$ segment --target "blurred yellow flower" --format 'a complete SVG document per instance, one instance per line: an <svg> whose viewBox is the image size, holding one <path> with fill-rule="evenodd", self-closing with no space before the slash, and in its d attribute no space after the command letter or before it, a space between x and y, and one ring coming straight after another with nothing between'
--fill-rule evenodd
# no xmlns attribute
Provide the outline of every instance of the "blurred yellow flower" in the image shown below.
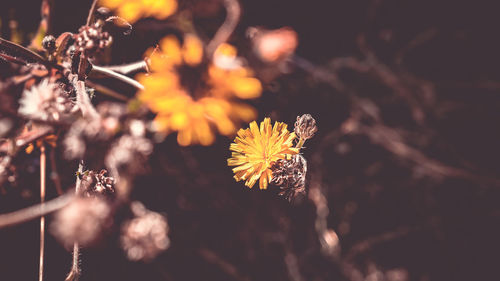
<svg viewBox="0 0 500 281"><path fill-rule="evenodd" d="M286 159L289 155L293 155L299 153L299 148L292 147L293 141L296 137L295 133L290 133L287 129L287 124L280 122L276 122L272 128L270 118L266 118L260 124L260 128L254 120L248 129L240 129L234 141L230 146L232 153L232 157L228 159L228 166L238 166L233 169L235 181L246 180L245 185L252 188L258 179L260 189L266 189L272 178L271 166L279 159Z"/></svg>
<svg viewBox="0 0 500 281"><path fill-rule="evenodd" d="M194 144L209 145L215 141L215 130L224 135L229 136L236 132L238 125L241 121L248 122L256 117L256 112L254 108L235 99L255 98L260 96L262 88L259 80L253 77L250 69L244 67L236 55L236 49L230 45L224 44L215 52L213 62L204 62L203 43L195 35L187 34L181 44L175 36L168 36L160 41L158 48L148 50L146 54L151 74L139 74L137 80L144 85L145 89L139 92L137 96L140 101L148 106L152 112L157 114L154 122L158 131L166 133L178 131L178 142L181 146ZM217 61L224 61L222 65L217 65Z"/></svg>
<svg viewBox="0 0 500 281"><path fill-rule="evenodd" d="M136 22L138 20L143 17L154 17L160 19L165 19L174 13L177 9L178 4L176 0L100 0L100 4L111 9L116 10L117 15L132 23Z"/></svg>

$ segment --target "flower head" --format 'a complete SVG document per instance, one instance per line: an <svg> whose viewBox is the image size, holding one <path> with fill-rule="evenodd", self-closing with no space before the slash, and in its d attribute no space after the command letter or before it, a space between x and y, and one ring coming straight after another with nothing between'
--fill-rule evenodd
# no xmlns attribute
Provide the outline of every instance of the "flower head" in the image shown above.
<svg viewBox="0 0 500 281"><path fill-rule="evenodd" d="M51 82L47 79L44 79L37 85L32 86L30 90L24 90L22 97L19 102L20 103L19 114L33 119L37 119L45 121L58 121L63 116L69 113L73 106L66 93L56 84Z"/></svg>
<svg viewBox="0 0 500 281"><path fill-rule="evenodd" d="M111 216L112 211L108 203L103 199L99 197L90 197L86 198L77 198L70 204L55 214L55 218L51 224L51 231L66 247L70 247L74 242L78 242L81 246L88 246L97 243L101 237L112 224L113 221Z"/></svg>
<svg viewBox="0 0 500 281"><path fill-rule="evenodd" d="M136 261L140 260L147 261L151 260L168 248L170 244L170 240L168 236L169 227L166 218L161 214L148 210L138 201L131 202L131 209L134 215L134 218L124 223L122 226L120 241L122 247L130 260Z"/></svg>
<svg viewBox="0 0 500 281"><path fill-rule="evenodd" d="M143 17L154 17L160 19L165 19L174 13L177 9L178 4L176 0L101 0L102 5L111 9L116 10L118 16L123 18L128 21L133 23Z"/></svg>
<svg viewBox="0 0 500 281"><path fill-rule="evenodd" d="M293 141L296 137L295 133L290 133L287 129L287 124L280 122L276 122L272 127L270 118L265 118L259 127L255 121L250 124L250 128L246 129L240 129L234 142L229 146L232 151L232 158L228 158L228 166L238 166L233 169L234 177L237 181L246 180L245 185L251 188L259 179L259 185L260 189L266 189L274 174L270 168L280 159L286 159L291 155L297 154L300 149L292 147Z"/></svg>
<svg viewBox="0 0 500 281"><path fill-rule="evenodd" d="M243 121L247 122L255 118L256 112L254 108L235 99L247 99L259 97L262 89L259 80L253 77L250 69L243 66L242 60L236 56L236 49L228 44L221 45L216 51L212 61L204 61L203 43L195 35L189 34L185 36L182 45L175 36L168 36L161 40L157 49L148 51L150 74L146 75L140 74L137 79L146 87L136 95L140 101L148 106L152 112L157 113L154 123L157 131L167 134L173 132L178 132L177 138L179 144L184 146L193 144L210 145L215 141L215 130L224 135L231 135L235 133L239 122Z"/></svg>

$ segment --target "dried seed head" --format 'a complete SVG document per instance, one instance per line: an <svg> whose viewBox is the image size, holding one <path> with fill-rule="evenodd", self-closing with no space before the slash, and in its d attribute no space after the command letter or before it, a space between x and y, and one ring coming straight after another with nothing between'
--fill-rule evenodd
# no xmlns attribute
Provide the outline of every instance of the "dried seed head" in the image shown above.
<svg viewBox="0 0 500 281"><path fill-rule="evenodd" d="M144 169L144 165L148 157L153 150L153 145L150 140L144 137L127 135L123 135L114 143L106 156L105 161L106 166L114 176L126 173L141 173Z"/></svg>
<svg viewBox="0 0 500 281"><path fill-rule="evenodd" d="M284 195L286 199L291 200L300 193L305 193L305 181L307 170L307 163L304 157L300 153L292 156L291 160L282 159L278 160L271 168L273 173L273 177L271 183L279 186L281 190L280 195Z"/></svg>
<svg viewBox="0 0 500 281"><path fill-rule="evenodd" d="M59 85L51 82L47 79L45 79L37 85L32 86L31 89L24 91L22 97L19 102L20 102L19 114L32 119L37 119L45 121L58 121L62 115L65 115L69 113L73 107L73 104L69 98L67 93L64 92Z"/></svg>
<svg viewBox="0 0 500 281"><path fill-rule="evenodd" d="M317 130L316 122L314 118L309 114L305 114L301 116L297 116L297 119L295 123L295 128L294 130L296 135L301 139L306 140L312 138Z"/></svg>
<svg viewBox="0 0 500 281"><path fill-rule="evenodd" d="M112 177L106 177L107 170L103 169L99 173L92 171L85 171L81 178L81 186L84 194L88 196L93 196L97 194L103 195L113 193L114 189L115 179Z"/></svg>
<svg viewBox="0 0 500 281"><path fill-rule="evenodd" d="M79 198L75 200L69 205L60 211L55 215L55 219L51 225L51 231L66 247L70 247L74 242L78 242L81 246L88 246L94 244L100 239L106 228L110 227L112 223L111 214L111 208L105 200L98 197L93 197L89 198Z"/></svg>
<svg viewBox="0 0 500 281"><path fill-rule="evenodd" d="M131 260L136 261L140 260L147 261L151 260L163 251L167 249L170 243L168 236L168 224L166 218L158 213L148 210L139 202L136 201L131 203L131 209L134 215L134 218L124 223L122 227L122 231L120 239L121 245L127 256Z"/></svg>
<svg viewBox="0 0 500 281"><path fill-rule="evenodd" d="M65 156L70 159L82 158L85 152L90 145L102 141L109 141L120 129L120 125L125 118L127 113L125 105L116 103L105 102L100 104L97 108L100 118L90 120L82 118L73 123L66 136L63 142L65 149Z"/></svg>
<svg viewBox="0 0 500 281"><path fill-rule="evenodd" d="M56 47L56 39L55 37L51 35L48 35L44 37L42 41L42 46L48 53L52 53L55 51Z"/></svg>
<svg viewBox="0 0 500 281"><path fill-rule="evenodd" d="M79 33L75 37L76 52L82 53L84 57L89 58L93 57L97 53L102 51L112 43L112 38L108 32L102 31L102 28L93 26L83 26L79 29Z"/></svg>

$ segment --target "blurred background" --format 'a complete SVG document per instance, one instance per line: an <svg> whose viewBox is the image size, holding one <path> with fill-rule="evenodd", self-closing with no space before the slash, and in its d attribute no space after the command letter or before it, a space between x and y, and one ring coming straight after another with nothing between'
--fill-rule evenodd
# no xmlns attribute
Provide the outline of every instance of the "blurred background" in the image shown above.
<svg viewBox="0 0 500 281"><path fill-rule="evenodd" d="M500 229L499 125L500 117L500 43L498 30L500 19L494 6L476 2L375 0L336 1L242 0L243 16L230 42L238 46L243 56L251 57L246 31L250 26L265 30L289 26L298 33L299 43L296 54L280 76L270 82L263 76L264 94L252 103L259 111L259 120L267 117L293 125L297 115L309 113L316 119L319 129L315 137L307 142L303 153L308 162L307 193L289 202L278 195L279 189L271 187L267 190L249 189L233 180L227 161L231 139L219 136L214 146L180 148L173 135L156 147L149 164L149 174L136 180L132 198L143 202L149 209L166 214L170 228L171 247L152 262L129 262L119 247L117 229L111 230L98 246L81 251L82 280L107 280L328 281L333 280L376 281L498 280L498 261ZM39 221L35 221L0 230L0 280L35 280L38 272ZM142 58L144 51L166 34L178 32L172 22L144 19L135 24L131 35L114 37L112 63L132 62ZM1 190L0 211L4 213L35 204L38 199L39 162L36 154L18 159L19 184ZM40 1L26 0L3 0L0 11L2 37L9 38L15 33L27 43L38 26ZM180 1L192 11L191 19L199 33L209 39L224 20L225 10L216 0ZM55 0L54 33L75 32L85 22L91 0ZM71 264L71 254L49 234L46 246L46 280L64 280ZM77 163L58 159L64 189L72 189ZM55 189L48 185L48 198L56 197ZM55 148L55 158L62 153Z"/></svg>

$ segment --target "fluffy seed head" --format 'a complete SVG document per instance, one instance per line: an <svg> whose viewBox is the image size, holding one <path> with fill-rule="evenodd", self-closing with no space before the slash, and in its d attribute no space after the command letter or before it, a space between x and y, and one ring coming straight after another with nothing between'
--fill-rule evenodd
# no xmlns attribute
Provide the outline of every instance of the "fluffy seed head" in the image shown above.
<svg viewBox="0 0 500 281"><path fill-rule="evenodd" d="M151 260L169 247L170 241L167 235L168 233L168 224L166 218L160 214L146 209L140 202L134 201L131 205L131 209L134 214L134 218L124 223L122 227L122 233L120 238L120 242L122 247L126 253L127 257L131 260L136 261L140 260L147 261Z"/></svg>
<svg viewBox="0 0 500 281"><path fill-rule="evenodd" d="M57 84L51 82L47 79L45 79L37 85L32 86L31 89L24 91L22 97L19 102L20 102L19 114L29 118L47 121L58 121L62 115L66 114L72 109L72 104L67 95Z"/></svg>
<svg viewBox="0 0 500 281"><path fill-rule="evenodd" d="M105 229L109 227L112 223L111 214L111 208L105 200L97 197L92 197L88 198L79 198L75 200L69 205L60 211L55 215L55 219L51 225L51 231L66 247L70 247L74 242L78 242L81 246L88 246L96 243L102 235Z"/></svg>

